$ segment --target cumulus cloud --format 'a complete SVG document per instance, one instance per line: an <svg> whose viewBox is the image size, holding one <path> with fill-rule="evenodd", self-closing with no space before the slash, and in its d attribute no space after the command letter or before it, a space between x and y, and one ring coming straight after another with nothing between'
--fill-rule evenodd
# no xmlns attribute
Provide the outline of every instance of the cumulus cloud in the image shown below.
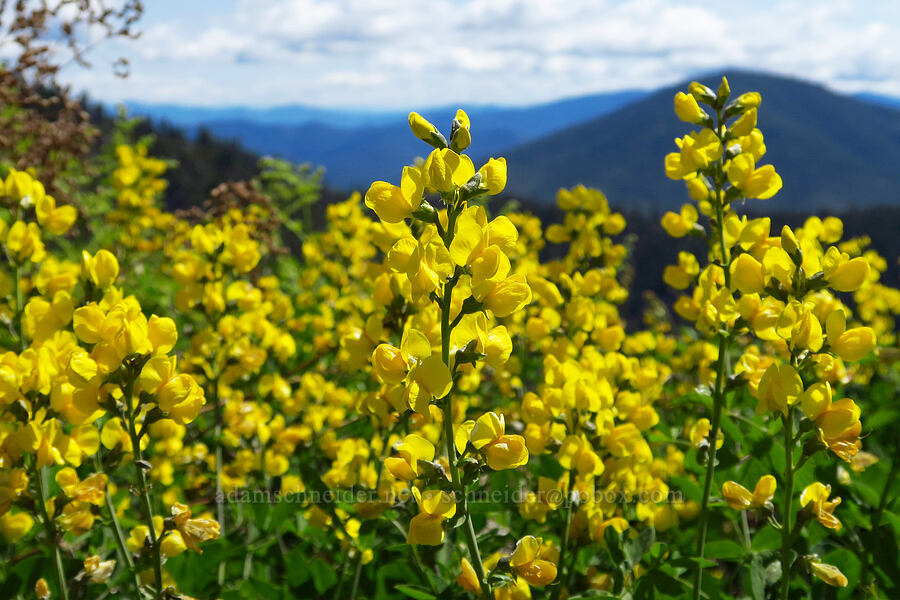
<svg viewBox="0 0 900 600"><path fill-rule="evenodd" d="M900 53L894 51L900 31L900 8L892 1L866 3L865 15L853 0L767 1L748 3L716 3L669 0L378 0L233 0L231 6L209 1L209 10L182 19L174 1L165 15L149 6L144 34L139 40L116 49L132 55L135 73L146 72L144 78L88 90L107 99L134 98L205 104L271 104L294 102L349 106L403 107L460 101L523 104L600 91L655 87L722 66L746 67L809 78L843 91L870 91L900 95ZM144 86L167 75L198 77L197 85L180 85L180 98L166 98L160 89ZM103 76L72 73L73 83L94 83Z"/></svg>

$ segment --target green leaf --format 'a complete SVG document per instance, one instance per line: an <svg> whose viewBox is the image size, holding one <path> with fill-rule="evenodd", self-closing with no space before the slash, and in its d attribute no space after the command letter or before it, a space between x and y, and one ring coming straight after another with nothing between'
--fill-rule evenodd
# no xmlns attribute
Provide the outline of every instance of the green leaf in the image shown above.
<svg viewBox="0 0 900 600"><path fill-rule="evenodd" d="M730 560L734 560L743 557L746 553L745 547L731 540L715 540L706 544L705 556L715 559Z"/></svg>
<svg viewBox="0 0 900 600"><path fill-rule="evenodd" d="M317 591L321 593L335 585L338 580L335 570L321 559L316 559L308 563L308 567L313 579L314 585Z"/></svg>
<svg viewBox="0 0 900 600"><path fill-rule="evenodd" d="M616 529L610 526L605 529L604 534L604 540L606 544L606 548L614 565L618 565L621 566L624 561L624 555L621 548L621 542L620 535Z"/></svg>
<svg viewBox="0 0 900 600"><path fill-rule="evenodd" d="M427 591L422 588L415 586L400 584L395 587L395 590L400 592L410 598L417 600L436 600L436 596Z"/></svg>
<svg viewBox="0 0 900 600"><path fill-rule="evenodd" d="M755 552L776 551L781 545L781 532L773 528L767 526L757 531L753 537L751 543L751 549Z"/></svg>
<svg viewBox="0 0 900 600"><path fill-rule="evenodd" d="M765 592L766 576L764 563L761 555L755 554L752 559L749 572L751 596L753 600L765 600Z"/></svg>

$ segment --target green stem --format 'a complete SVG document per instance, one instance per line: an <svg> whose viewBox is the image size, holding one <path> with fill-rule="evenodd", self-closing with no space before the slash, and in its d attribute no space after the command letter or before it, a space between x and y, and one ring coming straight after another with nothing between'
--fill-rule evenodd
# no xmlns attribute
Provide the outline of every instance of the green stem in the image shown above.
<svg viewBox="0 0 900 600"><path fill-rule="evenodd" d="M787 414L784 419L785 467L784 477L785 481L784 502L784 511L782 527L782 542L781 555L782 577L782 589L781 594L782 600L788 600L790 591L790 580L791 562L793 495L794 479L793 450L793 422L794 410L792 406L787 406Z"/></svg>
<svg viewBox="0 0 900 600"><path fill-rule="evenodd" d="M128 382L125 386L123 400L125 404L129 427L129 431L137 476L138 490L141 496L152 548L156 598L160 598L163 590L162 575L162 566L160 545L161 539L157 536L155 526L153 522L153 509L145 473L141 465L145 463L135 422L136 416L133 406L133 395L134 377L130 377Z"/></svg>
<svg viewBox="0 0 900 600"><path fill-rule="evenodd" d="M133 576L136 596L140 596L140 582L139 575L135 569L131 554L127 547L126 539L122 528L117 516L115 507L113 503L112 498L107 487L104 491L106 508L109 513L113 528L114 537L120 556ZM95 464L98 471L105 473L99 452L95 456Z"/></svg>
<svg viewBox="0 0 900 600"><path fill-rule="evenodd" d="M226 535L225 526L225 500L222 487L223 451L221 441L223 422L222 408L218 391L218 369L210 385L210 393L215 415L214 440L215 447L216 489L215 498L218 522L220 526L220 535L223 539ZM217 575L217 582L220 589L224 586L226 575L226 560L222 559L218 566Z"/></svg>
<svg viewBox="0 0 900 600"><path fill-rule="evenodd" d="M43 475L46 466L39 469L35 466L33 470L33 476L37 484L39 495L38 501L42 519L44 523L45 531L47 542L53 555L56 574L59 588L63 600L68 600L68 594L67 581L62 563L62 559L57 531L53 521L50 517L46 507L47 498Z"/></svg>
<svg viewBox="0 0 900 600"><path fill-rule="evenodd" d="M722 411L725 400L726 356L728 349L728 340L727 335L721 333L719 337L716 384L713 397L713 413L709 438L709 448L707 458L707 465L701 507L696 555L700 560L704 558L706 538L708 527L710 498L714 477L717 449L717 443ZM696 600L700 598L702 588L703 566L700 562L696 572L693 598Z"/></svg>
<svg viewBox="0 0 900 600"><path fill-rule="evenodd" d="M567 505L566 516L562 536L561 545L558 563L557 586L553 591L551 596L552 600L558 599L564 586L565 578L564 574L565 568L565 560L569 541L572 517L574 502L572 496L572 489L574 486L574 471L569 471L568 485L566 497Z"/></svg>
<svg viewBox="0 0 900 600"><path fill-rule="evenodd" d="M453 427L453 409L452 398L453 394L452 389L441 401L443 414L444 436L452 485L457 497L458 507L464 517L464 531L467 545L472 564L481 585L485 598L491 598L491 593L479 549L470 512L468 508L466 491L460 479L458 465L458 456L455 445ZM450 322L450 312L452 300L452 292L456 282L455 277L445 283L443 299L440 305L441 313L441 326L442 360L449 370L450 365L449 356L451 327ZM448 208L448 226L444 239L445 246L449 248L453 238L456 213L451 204Z"/></svg>
<svg viewBox="0 0 900 600"><path fill-rule="evenodd" d="M719 338L715 388L713 394L713 408L707 464L701 507L696 556L702 561L698 562L693 591L693 599L698 600L702 592L703 569L702 562L704 556L709 517L709 501L714 478L718 437L726 394L725 385L728 374L728 350L730 333L719 331ZM724 231L724 202L722 166L723 157L717 165L717 172L713 180L715 195L716 222L713 224L717 234L721 263L724 275L725 288L730 288L730 259ZM717 112L717 135L723 123L721 107Z"/></svg>
<svg viewBox="0 0 900 600"><path fill-rule="evenodd" d="M361 573L363 564L362 559L362 552L357 548L357 553L354 577L351 590L350 600L356 600L358 593L359 585L361 577Z"/></svg>

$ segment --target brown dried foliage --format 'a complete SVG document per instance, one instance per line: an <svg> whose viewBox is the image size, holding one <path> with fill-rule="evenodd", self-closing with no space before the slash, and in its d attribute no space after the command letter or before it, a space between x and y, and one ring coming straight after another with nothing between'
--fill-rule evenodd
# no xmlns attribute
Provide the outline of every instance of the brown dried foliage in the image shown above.
<svg viewBox="0 0 900 600"><path fill-rule="evenodd" d="M71 97L69 88L58 83L57 75L62 67L72 63L87 67L86 52L101 40L117 37L133 38L137 35L131 29L144 10L140 0L122 0L115 9L102 0L0 0L0 45L15 46L17 58L0 68L0 163L17 168L36 167L39 171L38 175L51 193L65 195L56 183L56 178L89 151L96 133L89 121L88 114L77 100ZM121 76L127 75L127 60L121 58L113 66ZM97 41L88 44L84 41L89 30L98 37Z"/></svg>

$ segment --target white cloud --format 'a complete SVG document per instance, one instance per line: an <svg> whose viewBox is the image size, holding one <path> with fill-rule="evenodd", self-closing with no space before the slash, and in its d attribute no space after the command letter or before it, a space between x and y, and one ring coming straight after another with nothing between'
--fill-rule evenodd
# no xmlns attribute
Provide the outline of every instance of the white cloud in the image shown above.
<svg viewBox="0 0 900 600"><path fill-rule="evenodd" d="M378 0L235 0L232 8L210 1L209 11L193 11L189 18L179 18L178 4L171 0L164 14L148 6L144 35L134 43L113 45L102 52L124 52L132 57L134 78L125 84L99 72L70 74L72 82L105 99L137 98L203 104L271 104L297 102L347 106L410 107L458 101L523 104L590 92L634 88L651 88L723 66L747 67L810 78L844 91L866 90L900 95L900 53L896 52L900 28L900 10L893 1L867 2L865 15L852 0L786 1L727 3L663 0ZM168 78L192 78L191 83L164 81ZM177 89L179 97L165 97Z"/></svg>

